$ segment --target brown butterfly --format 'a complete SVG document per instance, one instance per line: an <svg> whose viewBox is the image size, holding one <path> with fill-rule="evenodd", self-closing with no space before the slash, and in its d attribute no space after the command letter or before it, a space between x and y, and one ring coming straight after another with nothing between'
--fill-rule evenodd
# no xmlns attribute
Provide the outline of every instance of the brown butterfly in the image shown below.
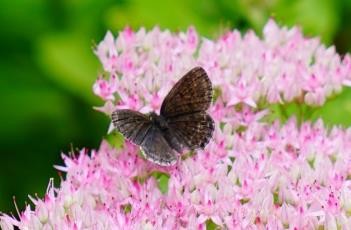
<svg viewBox="0 0 351 230"><path fill-rule="evenodd" d="M205 147L211 138L214 130L214 123L212 119L206 112L209 107L212 100L212 84L205 70L201 67L195 67L183 76L174 86L163 101L159 115L154 112L147 114L143 114L139 112L127 109L117 110L112 113L112 120L115 127L123 136L133 143L140 146L145 158L157 164L165 166L173 165L177 160L177 152L181 153L183 149L187 149L192 150Z"/></svg>

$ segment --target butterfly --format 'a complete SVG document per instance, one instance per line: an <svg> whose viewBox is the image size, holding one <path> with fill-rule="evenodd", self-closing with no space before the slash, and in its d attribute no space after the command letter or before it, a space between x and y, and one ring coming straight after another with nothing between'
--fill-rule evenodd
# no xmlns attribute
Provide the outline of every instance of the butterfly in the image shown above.
<svg viewBox="0 0 351 230"><path fill-rule="evenodd" d="M205 112L209 107L212 100L212 84L205 70L201 67L195 67L183 76L172 88L162 103L159 115L154 112L144 114L137 111L126 109L117 110L112 113L112 121L115 128L122 133L124 137L136 145L139 145L145 158L150 161L163 166L167 166L174 165L177 160L177 152L180 153L185 149L191 150L202 149L207 145L212 136L214 129L214 120Z"/></svg>

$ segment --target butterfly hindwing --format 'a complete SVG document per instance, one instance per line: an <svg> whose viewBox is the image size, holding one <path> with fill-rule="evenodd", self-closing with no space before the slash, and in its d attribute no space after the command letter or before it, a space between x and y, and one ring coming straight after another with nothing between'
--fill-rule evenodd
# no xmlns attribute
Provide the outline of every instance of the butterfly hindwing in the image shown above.
<svg viewBox="0 0 351 230"><path fill-rule="evenodd" d="M176 162L177 158L176 152L171 148L166 140L163 135L161 131L158 127L154 126L152 126L141 145L142 150L145 157L146 158L151 161L160 165L167 166L172 165Z"/></svg>
<svg viewBox="0 0 351 230"><path fill-rule="evenodd" d="M212 98L212 85L210 80L205 70L201 67L195 67L183 76L174 86L168 94L164 100L161 106L161 110L160 114L166 118L170 118L175 116L187 114L201 111L205 111L209 108Z"/></svg>
<svg viewBox="0 0 351 230"><path fill-rule="evenodd" d="M117 110L112 113L112 120L114 125L118 131L122 133L125 138L137 145L141 146L143 153L147 159L160 165L168 166L174 164L177 160L175 151L173 150L165 139L162 133L158 127L150 121L149 116L143 114L132 110L125 109L123 110Z"/></svg>
<svg viewBox="0 0 351 230"><path fill-rule="evenodd" d="M126 138L132 142L137 145L141 145L141 144L144 140L152 125L151 121L149 120L148 116L145 115L136 111L125 109L121 110L117 110L112 113L112 121L117 130L123 134L125 138Z"/></svg>

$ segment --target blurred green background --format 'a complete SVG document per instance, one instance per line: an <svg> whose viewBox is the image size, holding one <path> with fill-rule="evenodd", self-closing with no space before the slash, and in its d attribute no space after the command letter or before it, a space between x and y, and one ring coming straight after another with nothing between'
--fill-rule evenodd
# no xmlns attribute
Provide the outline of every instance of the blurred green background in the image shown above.
<svg viewBox="0 0 351 230"><path fill-rule="evenodd" d="M282 25L301 25L307 36L319 36L326 45L335 44L339 53L343 54L350 51L351 47L351 1L315 0L267 0L263 1L255 0L238 1L226 0L185 0L171 1L153 0L149 1L75 0L0 0L1 5L0 10L1 34L0 39L0 99L1 103L0 122L0 210L4 212L14 212L12 196L16 196L17 203L21 210L28 199L27 194L43 196L50 177L54 177L57 186L59 182L57 172L53 168L54 164L63 164L59 153L71 150L71 145L75 148L97 148L108 127L109 121L105 116L93 110L92 106L101 105L102 101L92 94L92 85L101 69L100 65L92 50L93 45L101 40L108 29L114 33L128 25L135 29L143 26L150 28L155 25L175 31L184 30L190 25L195 25L198 32L205 36L214 38L228 28L238 28L242 31L252 28L259 34L269 17L273 17ZM351 92L347 89L339 96L329 102L314 115L322 115L328 124L341 124L347 126L351 125Z"/></svg>

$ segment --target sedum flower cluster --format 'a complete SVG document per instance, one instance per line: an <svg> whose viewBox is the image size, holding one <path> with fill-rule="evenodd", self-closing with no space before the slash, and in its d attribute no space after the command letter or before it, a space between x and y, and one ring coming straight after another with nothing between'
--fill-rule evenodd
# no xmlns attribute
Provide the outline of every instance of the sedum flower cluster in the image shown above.
<svg viewBox="0 0 351 230"><path fill-rule="evenodd" d="M157 27L150 31L144 29L134 32L128 27L115 38L109 31L95 51L103 66L104 71L93 86L94 93L103 99L104 105L96 109L110 115L116 109L127 108L143 112L158 111L164 98L175 82L194 66L202 66L207 72L214 86L214 100L209 111L216 125L213 137L205 149L182 154L175 166L161 167L142 158L138 147L126 141L119 148L104 139L98 151L85 149L73 156L63 155L64 165L55 167L67 175L57 188L50 182L44 199L30 197L32 203L17 217L5 214L0 215L0 226L4 229L61 229L212 229L218 228L226 229L351 229L351 130L335 126L327 129L321 120L299 122L294 116L283 122L267 119L271 113L269 105L277 104L283 107L292 102L307 106L322 106L329 97L341 91L342 87L351 85L351 58L348 54L342 58L336 53L334 47L326 48L317 39L304 37L298 28L279 27L273 20L269 20L263 30L262 39L251 30L242 36L237 30L228 32L214 41L198 35L194 28L175 34Z"/></svg>

